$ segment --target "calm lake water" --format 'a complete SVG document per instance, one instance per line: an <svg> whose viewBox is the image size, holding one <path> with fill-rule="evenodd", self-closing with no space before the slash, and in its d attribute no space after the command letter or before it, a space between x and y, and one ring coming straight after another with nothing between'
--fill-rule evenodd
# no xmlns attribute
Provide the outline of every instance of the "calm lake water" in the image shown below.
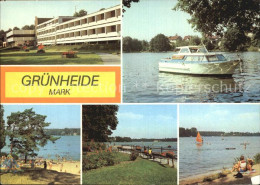
<svg viewBox="0 0 260 185"><path fill-rule="evenodd" d="M224 139L223 141L221 137L203 137L205 143L201 146L197 146L195 140L197 138L191 137L184 137L180 138L180 154L179 152L180 158L179 164L180 178L190 177L194 175L203 174L223 169L223 167L230 168L232 167L235 161L234 159L243 155L247 158L253 158L255 154L260 153L260 147L259 143L260 141L260 137L249 137L243 136L245 137L223 137ZM240 144L245 142L250 144L246 148ZM230 147L236 150L225 150Z"/></svg>
<svg viewBox="0 0 260 185"><path fill-rule="evenodd" d="M48 142L44 147L39 147L39 151L35 153L38 153L38 157L41 157L51 159L56 159L55 155L59 155L62 157L70 158L74 160L80 160L80 149L81 151L80 144L80 136L60 136L61 138L57 140L54 144L52 142ZM9 139L6 139L6 141L7 145L0 151L8 153L10 152L10 148L8 146L10 142L9 143Z"/></svg>
<svg viewBox="0 0 260 185"><path fill-rule="evenodd" d="M161 147L174 150L177 150L177 142L113 142L109 145L118 145L139 146L144 147L144 146L148 147L148 146L152 148L159 148ZM151 149L155 152L159 152L162 150L158 149ZM167 147L170 146L172 147Z"/></svg>
<svg viewBox="0 0 260 185"><path fill-rule="evenodd" d="M236 69L235 74L231 77L224 77L196 76L175 74L158 72L158 62L163 58L170 57L174 52L169 52L167 53L124 53L123 58L123 102L128 103L151 103L162 102L167 103L174 102L178 103L193 102L260 102L260 52L246 52L238 53L243 60L243 64ZM228 59L237 58L237 53L223 53Z"/></svg>

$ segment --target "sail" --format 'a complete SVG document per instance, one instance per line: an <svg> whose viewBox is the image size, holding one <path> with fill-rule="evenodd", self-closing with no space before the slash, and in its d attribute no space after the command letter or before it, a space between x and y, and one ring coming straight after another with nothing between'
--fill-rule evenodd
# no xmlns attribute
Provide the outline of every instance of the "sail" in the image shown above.
<svg viewBox="0 0 260 185"><path fill-rule="evenodd" d="M202 143L202 138L199 132L197 134L196 141L200 143Z"/></svg>

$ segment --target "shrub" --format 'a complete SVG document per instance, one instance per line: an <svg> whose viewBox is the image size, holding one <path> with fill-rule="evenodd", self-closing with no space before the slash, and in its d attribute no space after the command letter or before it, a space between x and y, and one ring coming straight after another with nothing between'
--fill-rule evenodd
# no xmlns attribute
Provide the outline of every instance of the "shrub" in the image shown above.
<svg viewBox="0 0 260 185"><path fill-rule="evenodd" d="M139 153L135 151L131 153L130 158L131 161L135 161L137 158L139 154Z"/></svg>
<svg viewBox="0 0 260 185"><path fill-rule="evenodd" d="M38 50L37 53L45 53L45 50Z"/></svg>
<svg viewBox="0 0 260 185"><path fill-rule="evenodd" d="M87 170L99 168L105 166L111 166L115 164L115 159L113 153L111 152L102 151L102 152L90 154L91 155L85 155L83 158L83 170L85 171Z"/></svg>
<svg viewBox="0 0 260 185"><path fill-rule="evenodd" d="M256 164L260 163L260 153L259 153L255 155L254 158L254 163Z"/></svg>

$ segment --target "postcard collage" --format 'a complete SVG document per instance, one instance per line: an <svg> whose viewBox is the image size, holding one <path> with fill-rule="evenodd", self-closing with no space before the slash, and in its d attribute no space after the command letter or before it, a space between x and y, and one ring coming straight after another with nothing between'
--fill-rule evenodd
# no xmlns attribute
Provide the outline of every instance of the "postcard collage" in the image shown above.
<svg viewBox="0 0 260 185"><path fill-rule="evenodd" d="M0 155L0 184L87 184L178 185L201 185L260 184L260 8L258 0L191 0L54 0L0 0L0 70L1 74Z"/></svg>

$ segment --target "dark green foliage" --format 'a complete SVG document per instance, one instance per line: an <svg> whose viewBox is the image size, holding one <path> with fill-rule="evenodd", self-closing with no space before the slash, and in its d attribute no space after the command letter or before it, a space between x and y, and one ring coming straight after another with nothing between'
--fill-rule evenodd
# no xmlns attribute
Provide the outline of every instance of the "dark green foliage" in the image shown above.
<svg viewBox="0 0 260 185"><path fill-rule="evenodd" d="M105 166L111 166L115 164L115 158L113 152L100 151L100 152L88 155L83 156L83 171L99 168Z"/></svg>
<svg viewBox="0 0 260 185"><path fill-rule="evenodd" d="M259 164L260 162L260 153L259 153L255 155L254 158L254 162L255 164Z"/></svg>
<svg viewBox="0 0 260 185"><path fill-rule="evenodd" d="M184 46L188 46L189 44L189 42L184 40L177 40L176 43L176 47Z"/></svg>
<svg viewBox="0 0 260 185"><path fill-rule="evenodd" d="M135 161L139 155L139 153L135 151L134 151L132 152L131 152L130 156L129 156L131 161Z"/></svg>
<svg viewBox="0 0 260 185"><path fill-rule="evenodd" d="M126 52L138 52L143 51L147 49L149 49L149 45L147 41L141 41L137 39L132 39L132 38L128 36L129 37L124 37L123 40L123 51Z"/></svg>
<svg viewBox="0 0 260 185"><path fill-rule="evenodd" d="M117 43L101 44L83 44L79 49L81 50L85 50L89 51L94 50L98 50L103 51L101 50L109 51L113 51L117 50L120 51L120 44L119 42Z"/></svg>
<svg viewBox="0 0 260 185"><path fill-rule="evenodd" d="M83 151L86 152L92 152L98 150L104 150L106 149L106 145L104 143L100 142L94 142L93 140L89 142L83 142Z"/></svg>
<svg viewBox="0 0 260 185"><path fill-rule="evenodd" d="M229 29L228 29L222 41L222 46L224 50L229 51L234 51L239 50L237 51L242 51L246 50L246 49L249 45L250 41L249 37L248 37L242 32L239 29L235 28L231 28Z"/></svg>
<svg viewBox="0 0 260 185"><path fill-rule="evenodd" d="M162 34L159 34L157 35L153 38L151 39L150 43L150 47L151 51L159 52L164 51L169 51L171 48L169 40L166 36Z"/></svg>
<svg viewBox="0 0 260 185"><path fill-rule="evenodd" d="M88 141L93 140L97 142L103 142L108 141L108 136L112 134L112 130L115 130L117 126L118 122L117 115L118 110L118 106L116 105L83 105L82 108L82 122L83 126L82 130L83 134L83 141Z"/></svg>
<svg viewBox="0 0 260 185"><path fill-rule="evenodd" d="M26 25L22 27L22 30L34 30L35 28L36 27L32 24L33 25Z"/></svg>
<svg viewBox="0 0 260 185"><path fill-rule="evenodd" d="M45 122L46 116L40 115L41 114L37 114L31 109L27 109L22 112L19 112L11 113L11 115L7 117L8 121L7 122L7 127L6 132L10 139L11 147L11 153L15 152L16 153L21 154L25 156L25 164L27 161L27 157L29 156L33 157L37 156L36 150L37 151L39 150L38 146L42 147L46 145L48 141L50 141L54 143L59 138L47 135L44 130L44 127L46 127L50 125L50 123Z"/></svg>
<svg viewBox="0 0 260 185"><path fill-rule="evenodd" d="M13 30L20 30L20 28L16 27L14 27Z"/></svg>
<svg viewBox="0 0 260 185"><path fill-rule="evenodd" d="M131 7L131 3L134 2L136 3L140 1L138 0L122 0L123 7L124 5L125 7L130 8ZM123 12L125 12L125 9L123 9Z"/></svg>
<svg viewBox="0 0 260 185"><path fill-rule="evenodd" d="M186 12L190 14L191 18L189 21L195 29L202 32L206 34L212 35L213 33L220 34L225 32L225 28L232 27L236 25L238 29L242 32L250 32L259 29L260 24L259 9L259 0L231 0L227 1L211 0L212 1L207 0L197 1L198 0L193 1L187 0L178 0L178 2L174 9L175 10L181 10Z"/></svg>
<svg viewBox="0 0 260 185"><path fill-rule="evenodd" d="M174 8L174 10L181 10L190 14L192 18L188 20L192 25L192 27L201 32L208 35L216 35L225 36L224 45L224 49L229 50L227 51L244 50L248 45L248 40L245 35L248 33L256 34L260 28L259 5L259 0L231 0L227 1L221 0L222 1L216 0L201 0L203 1L178 0L177 4ZM232 38L228 38L229 35ZM237 47L234 46L237 45Z"/></svg>
<svg viewBox="0 0 260 185"><path fill-rule="evenodd" d="M141 41L142 45L142 50L144 51L148 51L149 49L149 43L145 40L143 40Z"/></svg>
<svg viewBox="0 0 260 185"><path fill-rule="evenodd" d="M115 142L132 142L132 139L129 137L122 137L116 136L115 138Z"/></svg>
<svg viewBox="0 0 260 185"><path fill-rule="evenodd" d="M0 150L4 147L6 143L5 142L6 135L5 134L5 122L3 118L4 118L4 110L3 105L0 105Z"/></svg>
<svg viewBox="0 0 260 185"><path fill-rule="evenodd" d="M38 52L36 53L41 53L39 54L45 53L45 50L41 49L36 51Z"/></svg>
<svg viewBox="0 0 260 185"><path fill-rule="evenodd" d="M201 44L201 40L198 36L194 36L190 39L189 44L190 45L200 45Z"/></svg>
<svg viewBox="0 0 260 185"><path fill-rule="evenodd" d="M245 132L229 132L227 133L219 131L199 131L202 136L260 136L260 132L253 133ZM182 127L179 127L179 136L182 137L187 137L194 136L194 138L197 134L195 136L195 132L197 132L197 129L193 127L193 128L190 129L186 128L186 129Z"/></svg>
<svg viewBox="0 0 260 185"><path fill-rule="evenodd" d="M80 128L66 128L62 129L45 129L46 134L49 135L64 136L79 135L80 135Z"/></svg>
<svg viewBox="0 0 260 185"><path fill-rule="evenodd" d="M213 44L208 38L203 37L202 42L205 46L207 49L208 50L212 50L218 47L217 44Z"/></svg>
<svg viewBox="0 0 260 185"><path fill-rule="evenodd" d="M87 15L87 11L83 9L78 12L75 12L73 16L76 17L81 17Z"/></svg>

